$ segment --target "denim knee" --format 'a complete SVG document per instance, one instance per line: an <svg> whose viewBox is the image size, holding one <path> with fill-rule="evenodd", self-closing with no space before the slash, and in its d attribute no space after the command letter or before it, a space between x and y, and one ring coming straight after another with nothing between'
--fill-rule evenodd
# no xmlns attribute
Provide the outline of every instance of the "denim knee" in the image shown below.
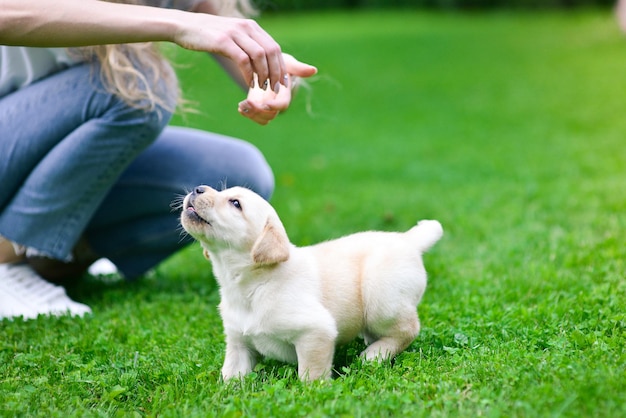
<svg viewBox="0 0 626 418"><path fill-rule="evenodd" d="M153 92L141 100L133 101L129 99L124 99L121 95L112 93L105 85L104 81L100 78L98 71L92 71L91 78L94 94L85 107L84 122L100 118L102 124L109 124L115 132L115 126L124 130L133 130L138 134L132 139L137 148L142 149L154 142L169 123L178 100L178 89L169 88L163 80L157 80L154 85L144 86L140 89ZM173 72L166 77L175 77ZM128 135L129 139L134 135ZM143 80L148 82L149 78ZM158 95L158 100L154 98Z"/></svg>
<svg viewBox="0 0 626 418"><path fill-rule="evenodd" d="M253 190L267 200L271 199L275 186L275 180L273 172L260 150L252 144L242 141L240 144L239 156L244 166L248 168L248 173L245 174L243 184L247 187Z"/></svg>

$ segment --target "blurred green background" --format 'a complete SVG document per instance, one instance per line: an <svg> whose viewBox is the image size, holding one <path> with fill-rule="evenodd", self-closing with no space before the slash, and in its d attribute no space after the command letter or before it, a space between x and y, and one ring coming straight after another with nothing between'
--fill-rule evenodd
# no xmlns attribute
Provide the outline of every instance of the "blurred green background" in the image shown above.
<svg viewBox="0 0 626 418"><path fill-rule="evenodd" d="M614 0L259 0L255 2L262 10L294 11L303 10L338 8L350 9L359 8L394 8L398 7L411 8L454 9L476 9L499 8L568 8L598 6L605 6L613 4Z"/></svg>

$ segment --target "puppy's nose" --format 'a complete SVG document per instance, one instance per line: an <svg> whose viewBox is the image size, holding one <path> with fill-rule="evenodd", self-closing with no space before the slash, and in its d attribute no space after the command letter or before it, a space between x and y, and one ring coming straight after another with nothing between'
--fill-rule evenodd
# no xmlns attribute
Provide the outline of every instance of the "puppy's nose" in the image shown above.
<svg viewBox="0 0 626 418"><path fill-rule="evenodd" d="M198 186L194 188L193 193L194 195L198 195L202 194L206 192L207 188L206 186Z"/></svg>

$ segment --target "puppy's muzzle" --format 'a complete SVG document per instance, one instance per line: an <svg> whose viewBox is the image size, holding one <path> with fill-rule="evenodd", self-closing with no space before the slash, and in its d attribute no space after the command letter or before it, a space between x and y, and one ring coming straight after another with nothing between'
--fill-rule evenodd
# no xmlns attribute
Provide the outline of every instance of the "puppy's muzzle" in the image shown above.
<svg viewBox="0 0 626 418"><path fill-rule="evenodd" d="M184 207L185 215L194 220L199 221L211 225L210 222L203 218L198 212L196 208L199 205L212 207L213 203L211 199L204 199L200 205L199 200L207 191L211 190L206 186L197 186L187 197L184 203Z"/></svg>

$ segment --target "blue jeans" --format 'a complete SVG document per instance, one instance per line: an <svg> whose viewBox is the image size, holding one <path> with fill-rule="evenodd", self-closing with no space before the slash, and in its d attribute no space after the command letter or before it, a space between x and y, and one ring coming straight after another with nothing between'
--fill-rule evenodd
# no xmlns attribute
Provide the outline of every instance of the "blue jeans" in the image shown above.
<svg viewBox="0 0 626 418"><path fill-rule="evenodd" d="M270 168L258 149L246 142L193 129L167 126L171 115L163 109L148 112L132 108L115 96L106 92L90 65L78 65L48 77L0 99L0 236L55 259L69 260L77 241L83 236L97 255L111 259L127 278L139 276L191 241L180 229L177 211L172 209L172 203L196 185L205 184L218 188L239 185L249 187L269 200L275 181Z"/></svg>

